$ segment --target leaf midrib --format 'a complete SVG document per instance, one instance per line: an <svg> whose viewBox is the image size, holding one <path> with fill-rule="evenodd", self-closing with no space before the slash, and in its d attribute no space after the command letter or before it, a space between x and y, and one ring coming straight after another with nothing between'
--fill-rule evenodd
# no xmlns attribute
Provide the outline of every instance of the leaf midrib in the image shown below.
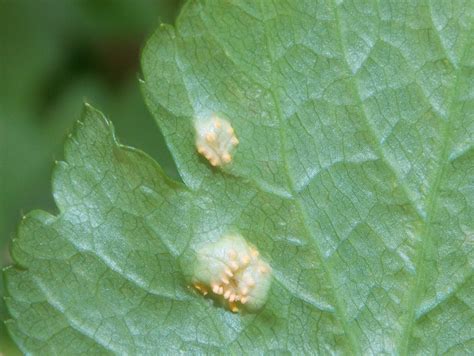
<svg viewBox="0 0 474 356"><path fill-rule="evenodd" d="M398 343L399 355L408 355L409 346L414 323L416 306L421 296L422 291L425 284L425 271L424 258L427 247L431 247L433 242L429 233L432 222L437 209L437 205L434 198L444 175L448 160L449 152L450 123L454 101L457 96L460 66L453 63L442 42L441 38L439 38L440 45L447 58L455 69L454 74L454 89L450 98L450 105L446 120L442 120L443 124L443 137L442 148L440 156L439 165L435 173L432 187L426 195L426 214L425 216L419 211L406 186L402 183L398 174L394 168L385 157L384 151L377 139L375 132L371 125L363 102L360 93L357 76L350 77L350 81L354 88L357 95L358 102L362 109L367 128L376 144L375 147L377 153L398 181L410 203L422 224L415 260L415 269L416 277L415 284L409 293L406 323L402 329ZM344 62L348 71L351 72L350 67L347 61L346 51L342 37L341 25L339 11L339 6L333 1L335 8L340 41L344 56ZM439 35L433 23L434 32Z"/></svg>
<svg viewBox="0 0 474 356"><path fill-rule="evenodd" d="M420 235L420 239L416 263L416 271L420 271L417 275L416 283L411 292L409 304L409 317L401 335L400 342L401 343L400 350L400 355L408 355L413 328L416 320L416 307L420 300L426 281L425 275L426 271L426 267L424 263L423 264L427 246L430 248L434 245L430 235L430 229L432 225L433 219L437 211L438 207L435 197L441 183L445 174L446 167L448 166L450 149L449 145L449 141L451 133L451 127L450 123L452 119L453 108L455 104L455 100L458 96L459 84L459 73L462 67L453 62L447 51L439 34L432 20L432 16L430 16L434 31L437 35L442 49L451 65L455 68L454 75L454 87L450 99L450 105L447 114L447 119L443 121L444 136L443 140L439 166L437 170L432 188L427 195L427 211L426 220L423 221L423 229ZM431 1L428 0L430 11L430 15L432 15L432 10ZM464 56L465 47L461 54Z"/></svg>
<svg viewBox="0 0 474 356"><path fill-rule="evenodd" d="M274 60L271 55L270 51L268 51L268 58L272 65L270 85L267 89L270 93L274 102L279 122L279 132L281 144L280 149L281 155L283 159L283 165L285 169L285 176L287 184L290 189L291 196L283 199L293 201L298 209L303 223L304 231L307 241L313 244L313 247L317 254L330 285L330 290L334 292L336 290L333 276L331 271L325 262L323 255L317 243L317 238L312 234L310 230L307 216L301 202L298 198L299 194L289 173L288 162L286 154L286 138L283 131L283 127L284 117L278 96L274 89L275 85L273 75L273 66ZM342 325L342 327L349 340L350 349L360 355L360 347L346 317L347 313L344 310L343 304L336 293L333 293L334 303L334 311ZM267 26L265 20L259 20L263 23L267 50L269 47L269 42ZM216 44L221 47L229 58L230 54L226 52L222 44L212 35L210 35L214 40ZM179 52L175 45L175 60L179 66L180 61L179 56ZM186 81L183 76L183 70L179 71L187 92L188 91ZM251 182L257 190L263 190L253 179ZM284 198L272 191L264 190L268 194L274 195L280 198ZM328 312L328 309L320 309L313 305L312 306L321 312ZM200 12L201 18L205 24L206 20L202 16L202 12ZM265 4L260 0L260 8ZM175 34L180 35L177 27ZM231 60L238 67L238 62ZM261 85L257 81L256 84ZM172 41L174 42L176 46L176 41Z"/></svg>
<svg viewBox="0 0 474 356"><path fill-rule="evenodd" d="M262 20L268 56L271 65L270 82L269 90L276 109L277 117L279 122L280 150L287 182L292 198L300 213L302 220L305 234L308 241L311 242L326 275L330 286L334 300L335 313L339 318L352 350L355 354L360 354L360 345L356 342L356 338L352 328L350 326L346 316L347 314L341 300L336 292L334 278L331 270L325 261L324 257L317 241L316 235L311 231L307 214L299 197L295 184L290 175L289 170L287 154L287 145L286 136L283 130L284 116L278 94L275 90L278 86L275 85L274 71L273 68L275 62L270 50L270 41L268 35L268 30L266 21ZM260 7L262 11L264 6L263 0L260 0Z"/></svg>
<svg viewBox="0 0 474 356"><path fill-rule="evenodd" d="M387 159L383 148L378 141L376 134L368 118L365 106L360 95L357 76L349 76L353 91L357 94L357 101L361 108L367 129L374 143L374 147L379 158L394 176L416 214L417 219L422 222L422 228L418 245L415 263L416 277L416 282L409 295L409 304L407 322L403 328L398 345L401 355L407 355L411 338L411 334L415 320L416 305L420 298L425 281L425 267L423 261L426 248L431 246L432 242L429 232L437 207L435 196L444 175L448 160L449 152L450 123L455 99L457 95L460 67L453 63L442 42L441 38L439 38L440 45L448 59L455 69L454 74L454 88L452 92L447 116L447 120L443 120L443 141L439 164L435 174L433 184L426 197L426 217L422 214L406 186L402 182L398 173ZM345 310L334 288L335 284L331 269L326 264L316 239L310 228L307 214L298 196L294 183L289 172L288 161L286 153L287 142L283 130L284 115L281 107L281 103L275 90L275 83L273 73L273 66L274 60L268 50L271 67L270 85L269 90L275 105L279 122L279 126L281 146L281 155L283 159L287 183L293 200L297 206L302 218L305 233L314 246L329 281L335 302L335 312L340 317L343 328L355 353L360 354L361 350L350 327ZM340 46L344 56L344 63L348 73L352 73L347 61L346 50L343 39L339 7L333 0ZM270 46L266 21L262 20L267 50ZM433 26L434 32L439 35L434 25ZM263 2L260 1L262 11Z"/></svg>

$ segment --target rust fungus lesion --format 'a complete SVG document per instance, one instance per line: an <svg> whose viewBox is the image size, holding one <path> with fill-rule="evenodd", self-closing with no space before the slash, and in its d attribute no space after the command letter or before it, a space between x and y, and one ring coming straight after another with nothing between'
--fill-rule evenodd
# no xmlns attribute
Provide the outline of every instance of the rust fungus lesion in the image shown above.
<svg viewBox="0 0 474 356"><path fill-rule="evenodd" d="M209 119L196 119L195 123L196 137L196 142L195 142L198 153L205 157L212 166L221 166L230 163L232 160L232 154L239 142L237 138L234 130L229 121L219 117L214 113Z"/></svg>
<svg viewBox="0 0 474 356"><path fill-rule="evenodd" d="M243 237L237 234L226 235L216 242L205 245L198 251L193 280L194 288L203 295L210 295L221 300L232 312L238 312L240 308L244 307L251 311L261 308L266 301L271 282L271 276L272 270L270 266L260 255L255 247L247 243Z"/></svg>

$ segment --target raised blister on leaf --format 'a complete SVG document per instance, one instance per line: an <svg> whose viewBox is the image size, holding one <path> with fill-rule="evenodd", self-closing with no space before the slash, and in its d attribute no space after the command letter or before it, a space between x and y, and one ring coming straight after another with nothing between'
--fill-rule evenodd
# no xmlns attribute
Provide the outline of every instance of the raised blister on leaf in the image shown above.
<svg viewBox="0 0 474 356"><path fill-rule="evenodd" d="M232 162L232 153L239 142L231 125L227 120L221 118L216 115L212 115L209 119L204 119L200 118L195 120L196 138L196 145L197 151L207 159L212 166L220 166Z"/></svg>
<svg viewBox="0 0 474 356"><path fill-rule="evenodd" d="M197 253L197 258L194 270L193 282L195 287L199 292L210 291L227 305L231 311L236 312L243 306L248 310L256 310L262 307L266 301L270 287L272 270L269 264L263 260L255 247L247 243L243 237L237 234L228 234L216 242L204 245Z"/></svg>

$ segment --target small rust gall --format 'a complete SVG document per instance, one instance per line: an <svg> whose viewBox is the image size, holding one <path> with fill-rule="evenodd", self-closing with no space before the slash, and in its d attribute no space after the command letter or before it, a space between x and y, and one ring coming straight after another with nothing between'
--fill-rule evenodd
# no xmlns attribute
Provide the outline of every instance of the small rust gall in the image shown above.
<svg viewBox="0 0 474 356"><path fill-rule="evenodd" d="M209 119L196 119L195 123L196 137L196 142L195 142L198 153L205 157L212 166L221 166L230 163L232 160L232 154L239 142L231 125L227 120L221 118L216 115L212 115Z"/></svg>

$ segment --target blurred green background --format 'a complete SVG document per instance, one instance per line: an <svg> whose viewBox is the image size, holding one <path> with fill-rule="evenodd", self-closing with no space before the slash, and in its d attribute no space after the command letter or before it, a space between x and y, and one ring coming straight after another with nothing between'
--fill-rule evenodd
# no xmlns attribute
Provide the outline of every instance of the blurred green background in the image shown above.
<svg viewBox="0 0 474 356"><path fill-rule="evenodd" d="M182 1L176 0L0 0L0 265L5 266L11 262L8 251L16 227L22 215L35 208L45 209L53 213L57 212L52 198L50 178L54 161L62 159L62 145L74 122L79 118L84 102L88 102L99 109L114 122L118 138L123 143L142 149L156 159L170 176L177 178L177 172L157 126L145 107L138 85L140 75L139 56L147 36L162 22L173 23ZM4 325L0 322L0 354L14 355L19 353L7 335ZM3 300L3 281L0 280L0 320L6 320L8 316Z"/></svg>

